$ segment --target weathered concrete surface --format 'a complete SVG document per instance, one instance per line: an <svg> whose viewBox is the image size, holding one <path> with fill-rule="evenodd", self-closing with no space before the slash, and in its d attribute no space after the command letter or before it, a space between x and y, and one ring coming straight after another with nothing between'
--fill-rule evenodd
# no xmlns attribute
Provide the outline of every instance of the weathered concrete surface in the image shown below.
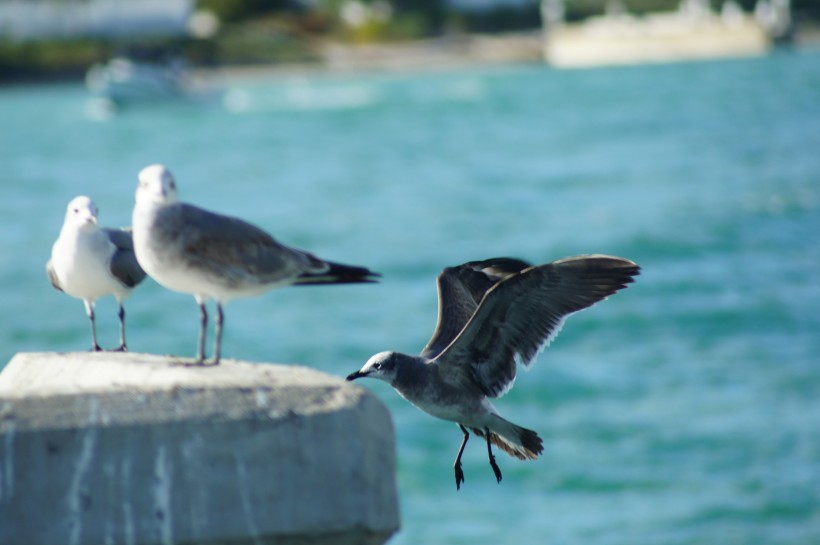
<svg viewBox="0 0 820 545"><path fill-rule="evenodd" d="M96 353L19 353L0 374L0 543L4 544L242 544L380 544L399 528L392 422L385 406L363 389L310 369L226 360L216 367L191 367L171 358L138 354Z"/></svg>

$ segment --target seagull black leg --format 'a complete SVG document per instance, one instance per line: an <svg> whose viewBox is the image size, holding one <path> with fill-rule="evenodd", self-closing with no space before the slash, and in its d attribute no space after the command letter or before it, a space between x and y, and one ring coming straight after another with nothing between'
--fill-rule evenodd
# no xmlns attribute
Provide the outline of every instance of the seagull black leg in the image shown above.
<svg viewBox="0 0 820 545"><path fill-rule="evenodd" d="M92 342L92 346L91 351L97 352L102 350L97 341L95 322L95 315L93 306L90 302L84 301L85 306L88 317L90 321L91 326Z"/></svg>
<svg viewBox="0 0 820 545"><path fill-rule="evenodd" d="M221 344L224 318L222 306L218 301L217 304L217 314L215 324L215 344L213 364L218 366L221 356Z"/></svg>
<svg viewBox="0 0 820 545"><path fill-rule="evenodd" d="M120 324L120 345L115 351L127 352L127 349L125 337L125 312L122 303L120 303L118 315Z"/></svg>
<svg viewBox="0 0 820 545"><path fill-rule="evenodd" d="M460 484L465 481L461 463L461 458L464 450L469 438L469 431L462 424L458 424L463 434L463 439L454 464L455 478L458 491L460 488Z"/></svg>
<svg viewBox="0 0 820 545"><path fill-rule="evenodd" d="M196 364L202 364L205 360L205 346L206 332L208 316L204 300L198 302L200 310L200 330L198 342L198 350Z"/></svg>
<svg viewBox="0 0 820 545"><path fill-rule="evenodd" d="M490 430L487 428L485 428L485 435L487 446L488 452L489 462L493 470L498 483L500 483L502 479L502 474L495 460L495 458L492 452L492 449L490 437Z"/></svg>

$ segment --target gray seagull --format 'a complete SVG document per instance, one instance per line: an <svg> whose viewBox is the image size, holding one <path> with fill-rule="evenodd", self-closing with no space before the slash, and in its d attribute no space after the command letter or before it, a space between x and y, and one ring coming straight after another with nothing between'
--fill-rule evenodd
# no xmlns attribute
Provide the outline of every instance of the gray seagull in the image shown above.
<svg viewBox="0 0 820 545"><path fill-rule="evenodd" d="M140 171L133 218L135 252L139 263L152 278L168 289L193 295L200 309L200 330L196 363L204 363L207 320L206 300L216 300L215 338L213 364L218 364L221 356L221 343L223 320L223 305L234 298L260 295L269 290L290 285L313 285L375 282L379 275L364 267L344 265L323 260L307 252L283 245L263 230L240 219L219 214L179 201L175 179L164 165L154 164Z"/></svg>
<svg viewBox="0 0 820 545"><path fill-rule="evenodd" d="M558 333L568 315L593 305L627 286L640 271L640 267L630 260L602 255L590 255L566 258L536 267L514 258L496 258L445 268L437 279L439 300L438 321L434 335L418 357L394 352L381 352L371 357L360 370L348 375L348 382L363 377L378 378L390 384L404 398L423 411L435 417L457 423L464 435L454 465L457 490L464 481L461 459L470 431L486 439L489 461L498 482L503 478L492 451L492 444L520 460L536 459L543 450L541 438L534 431L520 427L502 418L490 400L507 392L513 385L519 361L527 368L537 355Z"/></svg>
<svg viewBox="0 0 820 545"><path fill-rule="evenodd" d="M51 258L46 265L46 273L53 287L83 301L91 324L92 351L102 351L97 341L94 308L97 298L112 294L119 303L120 345L116 350L126 352L124 301L145 276L135 257L130 229L101 228L98 224L98 210L93 200L85 196L77 196L68 204L63 225L59 235L52 248Z"/></svg>

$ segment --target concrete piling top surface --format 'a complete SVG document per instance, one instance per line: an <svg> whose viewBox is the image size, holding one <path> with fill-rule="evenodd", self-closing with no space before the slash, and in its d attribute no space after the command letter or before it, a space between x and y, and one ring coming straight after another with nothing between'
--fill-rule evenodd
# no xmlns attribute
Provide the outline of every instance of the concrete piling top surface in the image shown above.
<svg viewBox="0 0 820 545"><path fill-rule="evenodd" d="M216 365L194 365L191 359L127 352L89 352L55 353L18 353L0 373L0 396L68 394L130 390L159 390L183 387L196 388L212 388L270 386L290 386L302 383L320 386L339 385L339 379L305 367L290 365L261 364L227 359Z"/></svg>
<svg viewBox="0 0 820 545"><path fill-rule="evenodd" d="M235 396L252 398L254 409L265 409L271 417L277 414L306 414L337 411L355 406L367 392L360 388L351 388L343 380L309 368L294 365L260 364L234 360L224 360L218 365L192 365L189 359L134 353L102 352L79 353L18 353L0 373L0 398L14 399L46 397L51 401L41 407L49 412L41 414L36 405L30 406L29 417L40 416L32 425L73 426L83 423L72 417L70 398L94 396L98 401L115 397L118 405L126 402L139 405L140 398L153 397L152 403L142 403L141 407L118 410L114 406L108 416L108 422L133 423L193 419L224 419L240 408L231 399ZM66 406L55 412L55 404ZM170 404L156 403L160 399Z"/></svg>

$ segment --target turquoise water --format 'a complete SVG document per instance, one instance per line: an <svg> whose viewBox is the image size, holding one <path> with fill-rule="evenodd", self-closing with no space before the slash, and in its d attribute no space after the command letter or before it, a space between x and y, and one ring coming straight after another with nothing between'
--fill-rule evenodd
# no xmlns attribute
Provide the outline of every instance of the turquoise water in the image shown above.
<svg viewBox="0 0 820 545"><path fill-rule="evenodd" d="M538 66L512 66L417 74L231 80L224 92L193 103L136 108L108 118L94 109L80 85L0 89L2 196L0 203L0 284L3 290L1 362L19 351L86 350L90 341L82 304L50 288L43 269L69 199L81 193L95 198L105 225L129 224L137 171L151 162L165 162L177 176L183 200L250 219L285 241L331 259L370 266L385 275L380 286L289 289L228 305L224 351L226 357L305 364L342 377L385 348L417 353L428 339L436 319L435 277L443 266L503 254L541 262L575 254L601 252L632 258L645 268L637 283L599 306L571 318L556 341L497 403L502 414L542 435L546 451L537 462L521 462L499 454L504 481L496 484L479 441L471 441L465 454L466 484L456 493L451 466L462 435L454 425L425 416L375 380L364 383L391 408L396 426L403 528L391 544L820 544L820 87L820 52L781 52L766 59L561 72ZM193 299L146 282L127 304L131 349L193 356L198 314ZM106 299L97 305L100 342L117 345L116 306Z"/></svg>

